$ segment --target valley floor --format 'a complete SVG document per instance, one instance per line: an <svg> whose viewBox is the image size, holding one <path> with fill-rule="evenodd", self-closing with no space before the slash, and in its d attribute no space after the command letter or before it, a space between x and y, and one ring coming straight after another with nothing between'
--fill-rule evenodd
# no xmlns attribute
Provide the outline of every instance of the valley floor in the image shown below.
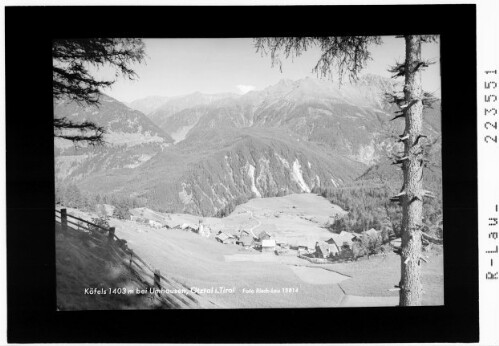
<svg viewBox="0 0 499 346"><path fill-rule="evenodd" d="M220 288L230 288L228 293L205 293L209 299L222 307L233 308L290 307L378 306L394 306L398 304L398 291L388 291L398 284L400 276L400 257L394 254L363 259L356 262L316 265L292 255L280 256L258 252L254 250L245 250L235 245L225 245L189 232L178 230L152 229L147 232L147 237L140 236L139 233L121 228L118 236L129 239L129 244L146 258L153 265L187 286L203 289ZM424 305L443 305L443 256L434 254L423 268L424 287L426 291Z"/></svg>
<svg viewBox="0 0 499 346"><path fill-rule="evenodd" d="M398 292L392 290L400 278L400 257L393 253L347 263L314 264L297 257L295 250L278 256L273 253L265 253L231 244L221 244L214 239L214 234L207 238L186 230L150 227L133 221L111 219L111 226L116 227L116 236L127 241L129 247L153 267L160 270L162 274L200 294L211 306L219 308L283 308L357 306L398 306ZM238 207L229 217L223 219L207 218L201 220L214 231L218 228L235 233L240 226L252 230L256 233L273 225L272 231L277 237L301 243L327 239L328 231L321 227L335 211L341 213L341 209L328 203L323 205L316 195L292 195L281 198L256 199ZM434 252L425 254L429 256L428 263L423 264L424 305L443 305L443 255ZM163 214L144 209L139 211L145 217L170 224L197 223L200 218L196 216L177 214ZM72 214L83 216L79 211L67 210Z"/></svg>

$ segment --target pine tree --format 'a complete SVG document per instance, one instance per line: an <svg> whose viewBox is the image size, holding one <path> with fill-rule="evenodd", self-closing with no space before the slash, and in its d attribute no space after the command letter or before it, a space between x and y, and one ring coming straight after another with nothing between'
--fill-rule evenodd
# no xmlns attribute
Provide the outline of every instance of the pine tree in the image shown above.
<svg viewBox="0 0 499 346"><path fill-rule="evenodd" d="M126 220L130 219L130 215L129 209L126 203L120 202L117 205L116 203L113 213L113 217L124 220Z"/></svg>
<svg viewBox="0 0 499 346"><path fill-rule="evenodd" d="M427 136L422 133L423 125L423 108L431 105L434 100L432 95L423 91L421 73L424 68L429 66L431 62L423 60L421 56L421 46L423 42L435 41L437 37L433 36L408 35L404 37L406 50L405 62L396 65L390 70L395 76L403 76L405 81L402 96L391 94L391 101L399 106L400 112L394 119L403 118L405 122L404 132L399 138L404 144L404 150L402 155L395 158L394 163L401 164L404 178L401 191L390 200L400 203L403 209L402 224L400 306L421 305L423 292L421 264L422 253L423 199L435 197L432 193L423 189L423 170L427 163L424 143Z"/></svg>
<svg viewBox="0 0 499 346"><path fill-rule="evenodd" d="M421 72L423 68L428 67L431 62L422 60L421 55L421 43L426 42L436 42L437 36L408 35L403 37L405 41L405 61L390 69L396 76L404 77L405 83L402 95L396 94L389 95L390 101L400 107L400 112L392 120L404 118L406 124L404 133L398 139L404 143L404 154L395 158L395 163L402 165L403 175L403 186L401 192L390 199L402 205L402 237L400 299L400 306L417 306L422 304L421 258L422 216L422 206L424 198L434 196L429 192L424 190L422 184L422 173L427 161L423 142L426 137L422 132L423 114L423 106L429 106L435 100L431 94L423 92L421 85ZM377 36L345 36L343 37L289 37L255 38L255 44L257 51L271 56L272 64L281 67L280 52L284 53L285 58L296 57L311 47L315 46L320 48L322 54L313 70L324 76L331 76L336 67L340 81L345 73L351 80L356 80L359 72L364 68L365 64L370 58L369 47L374 44L382 44L381 37Z"/></svg>
<svg viewBox="0 0 499 346"><path fill-rule="evenodd" d="M98 67L109 66L116 69L116 76L121 75L133 80L137 74L131 69L130 65L136 62L140 63L144 58L144 44L141 39L117 38L91 38L87 39L54 40L52 45L53 71L53 99L58 100L69 100L88 105L99 105L99 100L102 88L110 87L116 80L97 80L88 70L89 66ZM54 136L73 141L74 143L103 144L103 137L106 130L102 127L90 121L76 122L63 118L54 118Z"/></svg>

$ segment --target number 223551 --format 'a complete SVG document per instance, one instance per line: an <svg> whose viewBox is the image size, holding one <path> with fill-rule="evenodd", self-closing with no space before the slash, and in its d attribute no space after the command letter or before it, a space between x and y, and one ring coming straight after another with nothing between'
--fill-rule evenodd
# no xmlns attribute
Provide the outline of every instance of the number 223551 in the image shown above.
<svg viewBox="0 0 499 346"><path fill-rule="evenodd" d="M487 104L484 108L484 116L497 116L497 108L493 106L495 106L497 102L498 98L496 94L490 94L484 95L484 100L486 103L490 103L490 108ZM490 121L486 121L484 124L485 130L497 131L498 127L497 121L493 121L492 118ZM497 134L486 134L483 140L487 143L497 143L498 141ZM496 81L484 81L484 89L492 91L491 89L496 89L498 85ZM490 70L485 72L486 76L491 74L497 76L497 70Z"/></svg>

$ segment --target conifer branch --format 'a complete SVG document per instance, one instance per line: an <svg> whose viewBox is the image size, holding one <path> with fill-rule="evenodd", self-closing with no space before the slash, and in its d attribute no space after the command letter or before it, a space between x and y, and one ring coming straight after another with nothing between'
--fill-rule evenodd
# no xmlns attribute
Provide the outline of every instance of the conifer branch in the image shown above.
<svg viewBox="0 0 499 346"><path fill-rule="evenodd" d="M338 71L339 84L341 84L343 75L347 74L350 80L353 81L357 79L357 75L365 66L367 61L371 59L371 54L368 48L372 45L378 45L382 43L380 36L330 36L326 37L266 37L254 39L254 44L256 51L264 55L270 54L272 67L277 65L282 72L281 52L285 58L290 58L298 57L309 48L314 46L319 47L322 53L317 63L312 71L324 77L332 77L332 71Z"/></svg>
<svg viewBox="0 0 499 346"><path fill-rule="evenodd" d="M129 65L142 62L146 55L144 50L145 46L141 39L133 38L89 38L87 39L71 39L53 40L52 45L52 54L53 64L52 68L53 78L53 100L73 101L80 105L84 104L98 106L100 102L101 89L111 86L116 80L97 80L90 72L88 68L108 66L115 69L115 77L122 76L132 80L138 77ZM54 119L54 137L70 140L75 144L80 142L95 145L101 145L105 143L103 137L105 129L92 122L86 121L77 123L64 118Z"/></svg>
<svg viewBox="0 0 499 346"><path fill-rule="evenodd" d="M385 101L388 103L395 104L400 107L405 101L405 97L402 93L402 96L400 96L400 93L395 93L397 92L391 93L386 92L385 95Z"/></svg>
<svg viewBox="0 0 499 346"><path fill-rule="evenodd" d="M403 191L402 192L394 196L390 197L390 201L395 202L400 202L402 198L402 197L406 195L406 193L407 192Z"/></svg>
<svg viewBox="0 0 499 346"><path fill-rule="evenodd" d="M106 130L102 127L88 121L84 121L79 123L68 120L66 117L54 119L54 137L70 140L75 144L78 143L84 143L94 145L101 145L105 144L104 137ZM73 134L76 130L77 134Z"/></svg>
<svg viewBox="0 0 499 346"><path fill-rule="evenodd" d="M439 35L420 35L420 40L425 43L434 43L438 41Z"/></svg>
<svg viewBox="0 0 499 346"><path fill-rule="evenodd" d="M422 138L429 138L425 135L418 135L415 141L414 142L413 146L415 146L420 142L418 141Z"/></svg>
<svg viewBox="0 0 499 346"><path fill-rule="evenodd" d="M434 93L428 92L423 92L422 102L423 106L423 108L428 109L433 109L433 104L438 101L438 97L437 99L434 95Z"/></svg>
<svg viewBox="0 0 499 346"><path fill-rule="evenodd" d="M403 63L396 62L395 65L391 66L387 71L391 73L392 73L392 78L394 78L403 77L405 74L405 64Z"/></svg>
<svg viewBox="0 0 499 346"><path fill-rule="evenodd" d="M414 73L418 71L428 67L431 65L435 64L435 62L431 60L417 60L419 61L414 61L414 65L412 69L413 74Z"/></svg>
<svg viewBox="0 0 499 346"><path fill-rule="evenodd" d="M397 115L391 119L389 120L391 121L396 120L396 119L405 117L405 113L403 112Z"/></svg>
<svg viewBox="0 0 499 346"><path fill-rule="evenodd" d="M443 243L443 239L438 238L431 236L426 233L422 232L421 235L423 239L428 241L429 242L441 245Z"/></svg>

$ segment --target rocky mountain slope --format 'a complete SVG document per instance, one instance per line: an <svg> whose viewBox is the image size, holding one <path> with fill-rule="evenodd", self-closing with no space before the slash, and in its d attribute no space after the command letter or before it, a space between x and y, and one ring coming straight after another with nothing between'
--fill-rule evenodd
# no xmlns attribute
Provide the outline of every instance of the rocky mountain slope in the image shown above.
<svg viewBox="0 0 499 346"><path fill-rule="evenodd" d="M99 110L82 108L76 105L56 105L56 116L73 115L79 119L94 120L109 127L111 145L104 148L86 148L78 154L71 146L64 148L56 142L56 162L63 163L58 170L60 179L77 183L82 190L92 193L118 194L143 198L151 208L161 211L190 213L204 216L222 214L236 205L253 197L269 197L310 191L315 187L337 187L352 181L373 164L379 162L395 142L389 135L402 133L403 121L389 121L393 116L393 108L384 102L384 93L398 87L391 80L368 74L355 85L344 84L341 88L330 82L308 78L296 81L284 80L261 91L253 91L241 96L230 94L208 95L197 93L168 100L149 114L148 118L108 97ZM439 105L426 115L425 132L432 138L438 138L440 130Z"/></svg>
<svg viewBox="0 0 499 346"><path fill-rule="evenodd" d="M136 170L116 170L112 172L107 171L80 181L87 191L93 192L106 191L118 192L147 199L149 207L162 211L173 211L203 215L214 215L229 205L243 202L254 197L266 197L284 195L294 192L309 192L316 186L325 185L338 186L353 179L360 173L364 165L339 155L325 154L317 147L294 141L289 134L283 134L273 130L233 131L229 134L222 130L211 129L202 137L191 137L178 145L162 152Z"/></svg>
<svg viewBox="0 0 499 346"><path fill-rule="evenodd" d="M253 128L260 127L285 128L293 133L301 140L316 143L332 151L368 165L375 163L394 142L386 138L391 132L400 133L403 127L403 121L390 122L394 111L393 107L385 102L384 94L400 88L393 80L373 75L365 75L354 85L346 83L341 86L329 81L306 78L298 81L282 80L277 84L260 91L253 91L238 97L225 94L215 95L193 94L166 104L148 116L178 143L191 135L199 137L198 128L203 131L207 128ZM439 134L440 114L439 110L427 117L428 121L425 125L425 132L434 136ZM190 104L188 109L180 105Z"/></svg>
<svg viewBox="0 0 499 346"><path fill-rule="evenodd" d="M56 179L78 181L97 172L121 168L136 168L172 144L173 140L144 115L140 111L133 110L109 96L101 95L100 106L83 106L73 102L64 101L54 102L54 118L60 118L64 117L75 122L91 121L107 129L104 137L105 145L96 147L81 145L75 147L71 141L55 138L54 146Z"/></svg>

